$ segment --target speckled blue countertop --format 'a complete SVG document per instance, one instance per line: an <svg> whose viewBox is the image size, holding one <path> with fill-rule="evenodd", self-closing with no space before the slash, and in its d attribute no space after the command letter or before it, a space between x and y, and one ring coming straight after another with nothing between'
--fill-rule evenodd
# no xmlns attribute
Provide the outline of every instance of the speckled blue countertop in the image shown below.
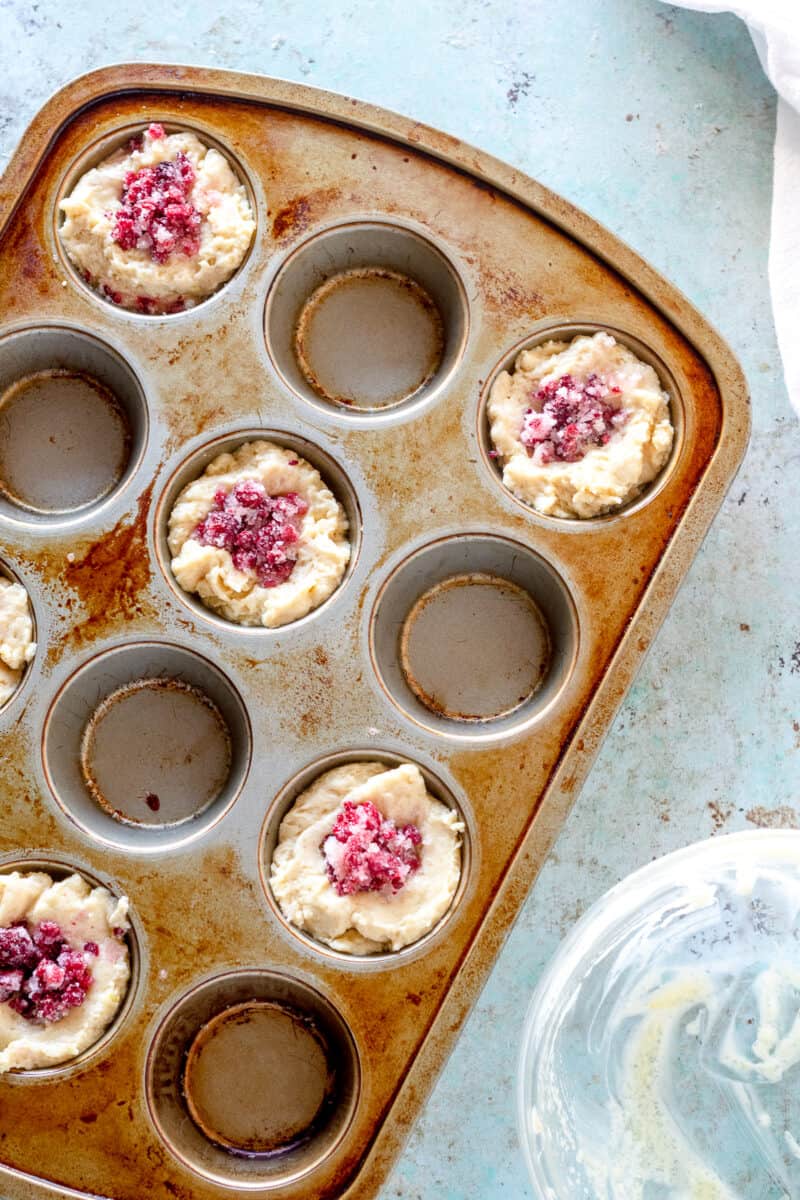
<svg viewBox="0 0 800 1200"><path fill-rule="evenodd" d="M542 0L326 0L228 1L223 14L207 0L153 6L83 0L0 0L0 160L5 163L28 122L49 94L73 76L111 62L134 59L206 64L276 75L358 96L436 125L509 161L589 211L670 277L720 329L744 364L754 399L754 433L745 464L662 629L443 1075L382 1195L382 1199L490 1200L531 1196L516 1138L513 1083L522 1020L531 990L560 939L589 904L618 879L651 858L704 836L759 825L800 825L800 426L790 409L780 374L766 280L774 101L744 27L734 17L711 17L670 8L652 0L573 0L562 8Z"/></svg>

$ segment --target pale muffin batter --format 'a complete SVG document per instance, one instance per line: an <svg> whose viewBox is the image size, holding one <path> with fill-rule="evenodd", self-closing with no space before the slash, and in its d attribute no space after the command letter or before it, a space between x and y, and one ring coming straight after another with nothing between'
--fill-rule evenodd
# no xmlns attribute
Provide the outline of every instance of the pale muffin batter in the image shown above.
<svg viewBox="0 0 800 1200"><path fill-rule="evenodd" d="M57 882L44 872L0 874L0 1072L50 1067L67 1061L93 1045L109 1026L126 994L130 973L128 949L124 938L129 927L127 898L115 898L103 887L93 887L77 873Z"/></svg>
<svg viewBox="0 0 800 1200"><path fill-rule="evenodd" d="M603 331L591 336L577 336L570 342L550 340L518 354L512 373L501 372L492 387L488 403L491 439L503 471L503 484L538 512L555 517L588 518L615 511L633 499L662 470L674 441L668 399L653 368L637 359L633 352Z"/></svg>
<svg viewBox="0 0 800 1200"><path fill-rule="evenodd" d="M0 575L0 707L6 703L17 689L27 664L33 659L36 649L36 644L33 639L33 622L27 592L22 585Z"/></svg>
<svg viewBox="0 0 800 1200"><path fill-rule="evenodd" d="M193 132L166 133L161 125L152 124L138 137L82 176L59 206L65 218L59 232L66 253L85 278L114 304L148 314L168 313L191 307L217 290L241 264L253 237L255 222L244 186L237 178L225 157L218 150L206 147Z"/></svg>
<svg viewBox="0 0 800 1200"><path fill-rule="evenodd" d="M169 516L169 541L174 578L185 591L195 593L205 605L230 621L243 625L277 627L299 619L325 601L341 583L350 555L347 519L343 509L314 467L292 451L266 441L254 441L215 458L200 477L182 489Z"/></svg>
<svg viewBox="0 0 800 1200"><path fill-rule="evenodd" d="M337 950L357 955L399 949L414 942L432 929L449 909L461 875L461 834L464 828L456 812L431 796L418 767L407 763L392 769L381 763L356 762L327 771L300 795L282 821L271 867L271 887L286 920ZM346 883L340 860L347 844L330 838L343 813L358 813L362 805L393 823L395 848L401 850L400 875L391 883L368 891L368 879Z"/></svg>

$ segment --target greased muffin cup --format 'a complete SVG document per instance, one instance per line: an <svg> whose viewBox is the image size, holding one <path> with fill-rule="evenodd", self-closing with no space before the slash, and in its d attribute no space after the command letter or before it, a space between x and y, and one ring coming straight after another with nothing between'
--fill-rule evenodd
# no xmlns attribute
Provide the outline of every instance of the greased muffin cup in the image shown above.
<svg viewBox="0 0 800 1200"><path fill-rule="evenodd" d="M3 862L48 860L104 882L131 901L136 977L112 1026L90 1051L45 1078L1 1078L2 1195L227 1196L375 1196L450 1047L743 453L748 428L744 381L729 351L692 308L626 248L531 180L437 132L353 101L257 77L142 64L105 70L70 85L47 106L6 173L0 208L0 411L8 435L0 452L0 533L3 563L26 585L39 648L0 718ZM459 880L429 930L396 949L348 954L286 919L270 883L281 821L313 780L351 764L419 771L426 790L460 828ZM493 381L525 345L607 332L654 369L668 397L676 437L661 475L618 513L579 521L539 514L503 487L488 435L487 398ZM176 312L119 304L83 279L63 248L61 204L83 176L152 125L193 135L229 162L256 226L240 263L208 298ZM330 593L282 623L241 624L187 586L168 527L179 496L213 464L264 442L289 472L295 459L316 471L346 520L349 555ZM276 590L298 544L284 528L265 533L274 507L256 490L257 530L213 495L197 518L230 557ZM140 235L190 237L191 212L184 227L158 217ZM135 193L124 216L143 222Z"/></svg>

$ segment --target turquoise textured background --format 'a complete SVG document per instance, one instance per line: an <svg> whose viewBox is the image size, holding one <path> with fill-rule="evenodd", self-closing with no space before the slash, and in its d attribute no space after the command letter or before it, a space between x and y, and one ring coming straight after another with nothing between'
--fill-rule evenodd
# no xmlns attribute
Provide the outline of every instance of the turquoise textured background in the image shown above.
<svg viewBox="0 0 800 1200"><path fill-rule="evenodd" d="M30 119L51 92L77 74L111 62L136 59L204 64L275 75L355 95L438 126L509 161L581 206L632 245L681 288L729 340L747 372L754 403L754 437L743 468L656 641L444 1073L384 1191L381 1200L489 1200L531 1197L515 1133L514 1078L521 1025L530 992L557 943L587 906L614 882L651 858L704 836L760 825L800 826L800 428L788 405L776 350L766 279L774 100L744 28L736 19L684 12L651 0L571 0L560 5L534 0L321 0L229 1L223 14L204 0L157 5L0 0L0 162L5 163Z"/></svg>

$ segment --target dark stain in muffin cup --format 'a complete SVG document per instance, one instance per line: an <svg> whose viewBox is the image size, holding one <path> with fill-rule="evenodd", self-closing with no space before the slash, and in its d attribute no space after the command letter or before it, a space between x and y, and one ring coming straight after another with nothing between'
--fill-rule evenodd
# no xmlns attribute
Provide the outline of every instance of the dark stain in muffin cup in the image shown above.
<svg viewBox="0 0 800 1200"><path fill-rule="evenodd" d="M201 691L179 679L159 677L135 680L113 691L98 705L87 723L81 741L81 769L85 786L97 804L117 820L126 824L168 825L186 821L202 812L219 796L229 777L232 751L229 728L215 703ZM154 820L141 813L142 796L149 812L161 815Z"/></svg>

